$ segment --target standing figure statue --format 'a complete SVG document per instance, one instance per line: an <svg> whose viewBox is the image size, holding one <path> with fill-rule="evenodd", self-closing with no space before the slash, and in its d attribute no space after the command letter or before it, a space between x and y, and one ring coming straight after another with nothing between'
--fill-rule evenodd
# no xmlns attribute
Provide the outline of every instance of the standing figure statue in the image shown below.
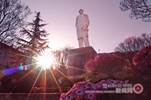
<svg viewBox="0 0 151 100"><path fill-rule="evenodd" d="M79 12L79 14L76 19L76 23L77 33L79 45L80 49L82 47L86 47L90 46L89 43L88 37L88 33L89 19L87 14L84 14L84 10L82 9L80 9Z"/></svg>

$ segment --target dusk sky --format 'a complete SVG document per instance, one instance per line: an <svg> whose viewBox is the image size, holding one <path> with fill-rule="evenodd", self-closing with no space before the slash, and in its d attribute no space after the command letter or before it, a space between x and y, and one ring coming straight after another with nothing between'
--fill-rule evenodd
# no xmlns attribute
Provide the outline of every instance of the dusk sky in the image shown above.
<svg viewBox="0 0 151 100"><path fill-rule="evenodd" d="M133 20L129 18L129 12L122 12L119 7L119 4L120 0L21 0L27 5L28 5L32 12L39 11L41 12L41 18L48 24L46 27L47 32L51 33L50 34L49 39L51 48L52 47L58 47L69 46L77 48L78 47L78 43L76 34L75 21L76 17L78 14L78 9L83 8L88 15L90 20L89 33L89 38L91 46L93 46L97 52L99 48L101 52L113 52L115 47L121 42L125 39L130 36L137 36L141 34L142 33L150 33L151 31L151 23L146 23L142 22L139 20Z"/></svg>

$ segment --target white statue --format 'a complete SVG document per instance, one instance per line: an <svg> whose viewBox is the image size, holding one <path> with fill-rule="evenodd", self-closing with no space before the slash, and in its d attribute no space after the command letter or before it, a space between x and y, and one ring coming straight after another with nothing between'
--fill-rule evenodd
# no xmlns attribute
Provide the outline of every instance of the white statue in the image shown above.
<svg viewBox="0 0 151 100"><path fill-rule="evenodd" d="M76 21L77 35L78 37L79 47L88 47L89 46L88 33L89 19L87 14L84 14L84 10L82 9L80 9L79 12L80 15L77 16Z"/></svg>

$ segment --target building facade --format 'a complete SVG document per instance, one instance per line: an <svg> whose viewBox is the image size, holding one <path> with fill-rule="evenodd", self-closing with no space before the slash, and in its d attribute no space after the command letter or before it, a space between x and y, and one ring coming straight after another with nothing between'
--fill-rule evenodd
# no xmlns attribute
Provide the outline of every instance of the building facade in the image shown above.
<svg viewBox="0 0 151 100"><path fill-rule="evenodd" d="M7 45L3 43L0 43L0 69L10 68L11 67L15 67L22 63L23 65L25 63L26 59L25 55L21 52L16 49L12 48L12 47Z"/></svg>

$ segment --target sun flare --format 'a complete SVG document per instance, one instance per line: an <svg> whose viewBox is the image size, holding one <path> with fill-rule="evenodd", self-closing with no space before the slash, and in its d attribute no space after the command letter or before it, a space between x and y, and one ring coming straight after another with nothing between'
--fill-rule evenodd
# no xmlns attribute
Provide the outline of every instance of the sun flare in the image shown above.
<svg viewBox="0 0 151 100"><path fill-rule="evenodd" d="M43 69L44 70L48 69L52 67L54 67L55 62L55 58L52 52L50 51L52 50L47 49L43 51L35 57L37 67L39 67Z"/></svg>

